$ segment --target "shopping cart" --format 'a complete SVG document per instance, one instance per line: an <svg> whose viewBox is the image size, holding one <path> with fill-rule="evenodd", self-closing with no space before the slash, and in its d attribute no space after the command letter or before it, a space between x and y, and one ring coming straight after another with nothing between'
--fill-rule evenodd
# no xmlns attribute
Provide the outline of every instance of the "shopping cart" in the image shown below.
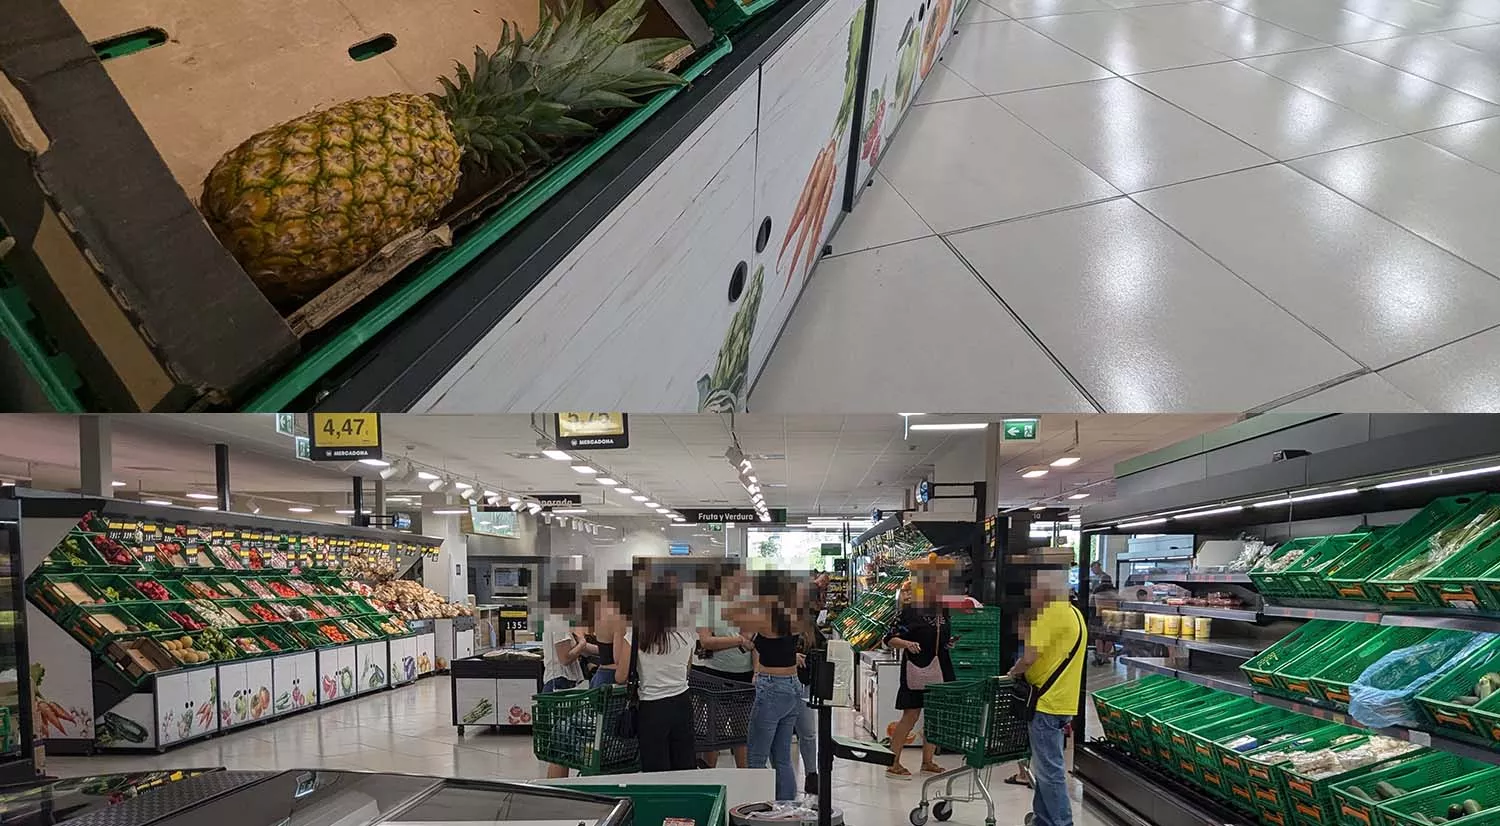
<svg viewBox="0 0 1500 826"><path fill-rule="evenodd" d="M964 767L939 773L923 781L921 802L908 814L912 826L925 826L930 815L943 822L952 817L954 802L985 801L987 808L986 826L996 826L995 806L987 784L988 767L1029 757L1028 729L1024 716L1024 701L1014 695L1012 679L1005 677L989 677L930 686L926 689L924 699L925 737L927 742L964 756ZM955 782L966 777L971 781L967 792L955 791ZM932 794L931 789L938 784L943 784L943 794Z"/></svg>
<svg viewBox="0 0 1500 826"><path fill-rule="evenodd" d="M637 739L620 738L616 733L618 717L626 710L628 692L624 686L605 685L592 689L574 689L534 695L532 708L533 752L540 761L579 770L584 776L636 771L638 765Z"/></svg>

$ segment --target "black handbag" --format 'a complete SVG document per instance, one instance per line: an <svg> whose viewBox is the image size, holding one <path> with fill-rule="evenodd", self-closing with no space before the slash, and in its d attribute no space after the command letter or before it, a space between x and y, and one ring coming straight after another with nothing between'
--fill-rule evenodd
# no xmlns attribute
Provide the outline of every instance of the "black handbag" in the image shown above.
<svg viewBox="0 0 1500 826"><path fill-rule="evenodd" d="M614 733L619 738L633 740L638 738L639 724L639 676L638 661L639 657L638 632L632 626L631 633L631 653L626 688L626 699L625 706L615 720Z"/></svg>
<svg viewBox="0 0 1500 826"><path fill-rule="evenodd" d="M1084 638L1084 623L1082 615L1075 606L1070 606L1075 613L1078 623L1078 635L1071 651L1040 686L1033 687L1022 677L1013 681L1013 693L1017 701L1016 705L1021 711L1020 717L1028 722L1033 718L1040 700L1047 693L1082 650Z"/></svg>

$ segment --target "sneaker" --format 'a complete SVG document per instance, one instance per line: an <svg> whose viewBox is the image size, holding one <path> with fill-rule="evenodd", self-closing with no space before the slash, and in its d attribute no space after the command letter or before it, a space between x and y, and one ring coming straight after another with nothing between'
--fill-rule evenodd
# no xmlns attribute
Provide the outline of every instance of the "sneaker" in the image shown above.
<svg viewBox="0 0 1500 826"><path fill-rule="evenodd" d="M819 777L818 773L814 772L805 774L804 792L809 795L814 795L818 794L818 789Z"/></svg>

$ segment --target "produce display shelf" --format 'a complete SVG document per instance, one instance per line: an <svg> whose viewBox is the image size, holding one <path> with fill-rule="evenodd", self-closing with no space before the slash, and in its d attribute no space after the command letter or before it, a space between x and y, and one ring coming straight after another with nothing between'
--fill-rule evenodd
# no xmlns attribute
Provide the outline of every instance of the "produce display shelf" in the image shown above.
<svg viewBox="0 0 1500 826"><path fill-rule="evenodd" d="M1241 673L1229 672L1200 672L1178 669L1170 665L1165 658L1124 656L1118 660L1121 664L1148 672L1162 674L1240 696L1253 696L1252 689Z"/></svg>
<svg viewBox="0 0 1500 826"><path fill-rule="evenodd" d="M1144 642L1182 649L1200 651L1248 660L1263 651L1266 646L1258 645L1231 643L1223 640L1183 638L1156 635L1133 629L1126 629L1114 632L1105 632L1105 636L1115 636L1119 638Z"/></svg>
<svg viewBox="0 0 1500 826"><path fill-rule="evenodd" d="M1353 727L1374 731L1380 734L1404 740L1491 764L1500 765L1500 753L1480 746L1417 729L1402 727L1374 728L1362 724L1347 714L1325 708L1258 693L1252 695L1257 702L1282 708L1301 714Z"/></svg>
<svg viewBox="0 0 1500 826"><path fill-rule="evenodd" d="M1107 742L1079 743L1074 752L1074 774L1082 780L1085 800L1100 805L1121 821L1132 826L1249 826L1252 822L1207 799L1203 793L1182 783L1180 779L1166 774L1135 759Z"/></svg>
<svg viewBox="0 0 1500 826"><path fill-rule="evenodd" d="M1153 576L1147 578L1152 582L1198 584L1253 584L1247 572L1191 572L1190 573L1170 574L1158 577Z"/></svg>
<svg viewBox="0 0 1500 826"><path fill-rule="evenodd" d="M1268 617L1299 619L1326 619L1350 622L1359 622L1389 626L1418 627L1479 632L1500 632L1500 617L1479 615L1433 614L1352 610L1335 608L1267 605L1261 612Z"/></svg>
<svg viewBox="0 0 1500 826"><path fill-rule="evenodd" d="M1118 603L1118 610L1151 613L1175 613L1175 606L1161 605L1150 602L1126 601L1122 601Z"/></svg>

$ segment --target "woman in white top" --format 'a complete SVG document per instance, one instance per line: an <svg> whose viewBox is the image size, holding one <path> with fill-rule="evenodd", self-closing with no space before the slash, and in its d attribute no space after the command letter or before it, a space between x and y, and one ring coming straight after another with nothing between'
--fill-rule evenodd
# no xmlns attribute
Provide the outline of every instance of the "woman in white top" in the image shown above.
<svg viewBox="0 0 1500 826"><path fill-rule="evenodd" d="M542 694L573 688L584 680L580 660L591 648L584 638L582 630L574 625L573 619L578 607L577 586L572 583L559 582L552 585L549 596L549 613L544 622L544 668ZM547 764L548 777L568 777L568 770L566 766Z"/></svg>
<svg viewBox="0 0 1500 826"><path fill-rule="evenodd" d="M634 666L638 673L640 702L638 716L640 768L644 772L695 769L693 710L688 690L688 674L696 637L677 627L680 594L666 582L656 582L647 587L639 610L635 612L634 633L640 636L632 646ZM616 681L623 684L628 682L629 666L617 670Z"/></svg>

